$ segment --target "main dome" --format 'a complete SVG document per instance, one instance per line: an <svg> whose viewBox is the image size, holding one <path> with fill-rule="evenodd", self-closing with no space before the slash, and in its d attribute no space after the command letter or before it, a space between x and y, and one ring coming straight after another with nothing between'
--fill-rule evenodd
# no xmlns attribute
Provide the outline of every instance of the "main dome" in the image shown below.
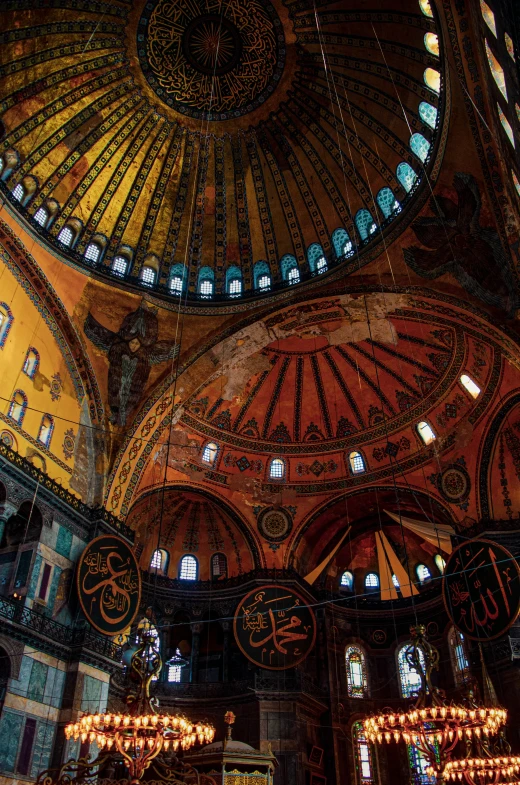
<svg viewBox="0 0 520 785"><path fill-rule="evenodd" d="M192 0L118 0L112 3L62 2L44 8L35 0L2 3L3 38L0 95L4 133L0 143L0 182L13 207L61 258L130 287L142 287L167 300L218 303L231 300L233 310L250 297L269 296L341 266L354 270L376 256L405 227L422 202L422 184L436 179L442 143L439 131L445 120L439 23L427 3L410 0L381 9L376 0L361 4L323 0L315 10L310 0L228 0L222 4Z"/></svg>

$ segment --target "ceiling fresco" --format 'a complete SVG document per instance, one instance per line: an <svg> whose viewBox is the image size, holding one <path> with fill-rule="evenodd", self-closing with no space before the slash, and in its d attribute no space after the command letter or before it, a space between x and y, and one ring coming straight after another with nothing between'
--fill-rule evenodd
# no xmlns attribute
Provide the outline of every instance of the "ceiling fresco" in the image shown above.
<svg viewBox="0 0 520 785"><path fill-rule="evenodd" d="M332 2L320 3L317 16L307 0L233 0L219 16L216 6L166 0L104 3L63 1L46 8L44 26L38 0L3 3L2 64L0 70L1 118L5 131L0 147L5 162L0 178L7 195L21 182L27 190L21 202L11 195L12 204L27 217L33 230L62 256L101 274L111 275L114 258L122 253L130 263L123 277L129 285L150 286L161 296L170 297L170 277L181 269L187 298L197 298L202 275L212 277L215 303L227 296L230 271L242 277L242 295L258 294L258 261L271 277L271 292L287 285L287 269L295 262L301 282L326 268L315 266L323 256L329 269L342 263L356 269L381 251L384 232L392 240L405 228L404 214L415 214L428 194L424 186L437 180L449 111L445 111L449 86L443 80L442 35L438 21L422 14L416 0L401 3L399 12L374 1L340 9ZM427 68L441 75L440 95L424 83ZM409 141L417 132L427 147L414 153ZM398 179L397 168L402 162L411 168L411 180ZM360 226L355 220L360 210L367 210L373 222ZM57 239L65 226L70 226L73 238L65 243ZM99 249L97 261L84 255L93 241ZM153 270L153 282L140 279L144 266ZM390 203L377 201L382 188L389 188ZM42 206L48 213L43 225L35 217ZM424 45L428 33L435 43Z"/></svg>

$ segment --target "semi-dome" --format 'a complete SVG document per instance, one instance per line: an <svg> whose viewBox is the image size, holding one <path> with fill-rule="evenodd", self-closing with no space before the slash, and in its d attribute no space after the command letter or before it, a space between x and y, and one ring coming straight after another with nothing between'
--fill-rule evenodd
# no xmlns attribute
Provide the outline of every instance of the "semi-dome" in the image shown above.
<svg viewBox="0 0 520 785"><path fill-rule="evenodd" d="M356 269L370 259L404 227L403 215L420 202L422 187L436 178L440 144L436 134L443 121L443 70L438 26L428 5L409 0L382 12L376 0L360 5L322 2L316 15L308 1L243 0L219 4L136 0L132 3L88 4L45 7L29 0L20 7L11 3L4 13L3 74L9 78L9 89L2 101L1 182L13 206L64 261L73 262L124 285L140 286L166 297L216 302L270 294L347 264Z"/></svg>

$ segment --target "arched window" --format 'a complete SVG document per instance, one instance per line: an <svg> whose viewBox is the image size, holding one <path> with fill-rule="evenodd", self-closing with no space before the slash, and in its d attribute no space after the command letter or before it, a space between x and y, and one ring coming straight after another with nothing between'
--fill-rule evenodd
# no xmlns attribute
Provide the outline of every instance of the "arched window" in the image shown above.
<svg viewBox="0 0 520 785"><path fill-rule="evenodd" d="M59 233L57 238L61 243L67 247L71 246L74 239L74 233L71 227L65 225Z"/></svg>
<svg viewBox="0 0 520 785"><path fill-rule="evenodd" d="M298 264L295 256L291 254L285 254L280 261L280 267L283 280L287 281L291 284L298 283L300 279Z"/></svg>
<svg viewBox="0 0 520 785"><path fill-rule="evenodd" d="M179 579L191 581L192 580L197 580L198 576L198 562L195 556L191 555L186 555L181 558L179 573Z"/></svg>
<svg viewBox="0 0 520 785"><path fill-rule="evenodd" d="M424 81L427 87L439 95L440 89L441 77L440 72L428 66L424 73Z"/></svg>
<svg viewBox="0 0 520 785"><path fill-rule="evenodd" d="M346 650L345 657L348 693L349 697L362 698L367 696L368 690L365 656L362 650L355 646L348 646Z"/></svg>
<svg viewBox="0 0 520 785"><path fill-rule="evenodd" d="M497 109L500 121L505 132L513 148L517 147L516 146L512 128L504 113L501 108L499 104L497 104Z"/></svg>
<svg viewBox="0 0 520 785"><path fill-rule="evenodd" d="M431 580L431 574L429 568L424 564L418 564L416 568L416 574L421 585L425 584Z"/></svg>
<svg viewBox="0 0 520 785"><path fill-rule="evenodd" d="M436 435L430 425L425 421L421 421L416 427L417 432L425 445L429 445L431 443L436 439Z"/></svg>
<svg viewBox="0 0 520 785"><path fill-rule="evenodd" d="M242 275L240 269L236 266L233 265L228 268L226 272L226 292L231 297L240 297L242 293Z"/></svg>
<svg viewBox="0 0 520 785"><path fill-rule="evenodd" d="M179 296L185 291L187 278L185 264L177 263L170 268L169 275L169 289L172 294Z"/></svg>
<svg viewBox="0 0 520 785"><path fill-rule="evenodd" d="M212 268L208 266L205 266L200 268L198 276L198 291L203 299L209 299L213 296L214 290L214 272Z"/></svg>
<svg viewBox="0 0 520 785"><path fill-rule="evenodd" d="M357 474L362 473L366 471L365 463L363 457L360 452L354 451L349 454L349 458L348 458L350 469L353 474Z"/></svg>
<svg viewBox="0 0 520 785"><path fill-rule="evenodd" d="M144 265L141 270L140 279L142 283L148 286L154 286L156 279L156 270L152 267L148 265Z"/></svg>
<svg viewBox="0 0 520 785"><path fill-rule="evenodd" d="M285 461L279 458L275 458L271 460L269 470L269 479L281 480L285 478Z"/></svg>
<svg viewBox="0 0 520 785"><path fill-rule="evenodd" d="M254 288L261 291L268 291L271 287L271 278L269 266L266 261L260 261L254 264Z"/></svg>
<svg viewBox="0 0 520 785"><path fill-rule="evenodd" d="M360 236L361 240L365 241L369 239L369 236L373 234L377 229L377 225L374 221L370 213L367 209L360 209L355 216L355 221L356 227Z"/></svg>
<svg viewBox="0 0 520 785"><path fill-rule="evenodd" d="M392 582L394 586L396 589L400 589L400 584L398 579L396 575L394 574L392 574Z"/></svg>
<svg viewBox="0 0 520 785"><path fill-rule="evenodd" d="M425 47L429 52L435 56L439 57L439 42L437 34L431 32L427 32L424 37L424 41Z"/></svg>
<svg viewBox="0 0 520 785"><path fill-rule="evenodd" d="M12 324L14 319L12 312L8 305L6 303L0 302L0 349L4 346L6 341Z"/></svg>
<svg viewBox="0 0 520 785"><path fill-rule="evenodd" d="M202 461L210 465L214 465L218 452L218 446L215 442L210 442L206 444L202 453Z"/></svg>
<svg viewBox="0 0 520 785"><path fill-rule="evenodd" d="M426 138L422 134L418 133L414 133L410 139L410 147L414 154L424 163L428 156L430 149L430 144Z"/></svg>
<svg viewBox="0 0 520 785"><path fill-rule="evenodd" d="M179 649L177 648L174 656L168 662L168 682L180 683L182 679L182 668L186 665L186 661L183 657Z"/></svg>
<svg viewBox="0 0 520 785"><path fill-rule="evenodd" d="M362 722L358 721L353 724L352 733L357 780L358 785L375 785L375 775L374 758L372 750L372 745L367 741Z"/></svg>
<svg viewBox="0 0 520 785"><path fill-rule="evenodd" d="M489 6L484 0L480 0L480 6L482 15L485 22L496 38L497 36L497 31L496 26L495 17L493 12Z"/></svg>
<svg viewBox="0 0 520 785"><path fill-rule="evenodd" d="M434 558L434 561L441 575L442 574L443 574L445 569L446 563L444 559L441 554L436 554Z"/></svg>
<svg viewBox="0 0 520 785"><path fill-rule="evenodd" d="M34 215L34 219L41 227L45 228L49 217L49 215L47 211L44 207L40 207Z"/></svg>
<svg viewBox="0 0 520 785"><path fill-rule="evenodd" d="M213 579L226 578L227 576L227 558L225 554L221 553L215 553L211 559L211 575Z"/></svg>
<svg viewBox="0 0 520 785"><path fill-rule="evenodd" d="M25 197L25 190L22 184L18 183L14 188L12 192L12 196L19 202L22 203Z"/></svg>
<svg viewBox="0 0 520 785"><path fill-rule="evenodd" d="M39 354L35 348L30 347L27 352L24 362L23 371L29 378L33 379L39 367L40 359Z"/></svg>
<svg viewBox="0 0 520 785"><path fill-rule="evenodd" d="M481 390L478 386L467 374L463 374L460 378L460 381L463 386L474 399L478 397L481 391Z"/></svg>
<svg viewBox="0 0 520 785"><path fill-rule="evenodd" d="M406 654L411 647L411 643L406 643L398 650L398 665L401 694L403 698L408 698L417 693L421 687L421 675L409 664ZM419 659L422 667L424 668L424 656L422 651L418 650L419 654Z"/></svg>
<svg viewBox="0 0 520 785"><path fill-rule="evenodd" d="M128 266L128 259L124 256L118 255L114 257L111 267L112 271L114 274L122 277L126 274Z"/></svg>
<svg viewBox="0 0 520 785"><path fill-rule="evenodd" d="M349 591L353 591L353 580L354 580L352 572L348 571L344 571L341 576L340 583L340 587L345 590Z"/></svg>
<svg viewBox="0 0 520 785"><path fill-rule="evenodd" d="M154 570L159 573L166 574L168 565L168 554L166 550L162 549L156 549L153 553L150 563L150 570Z"/></svg>
<svg viewBox="0 0 520 785"><path fill-rule="evenodd" d="M430 18L433 18L433 12L431 6L430 0L419 0L419 5L421 10L424 15Z"/></svg>
<svg viewBox="0 0 520 785"><path fill-rule="evenodd" d="M84 259L92 263L96 263L99 259L101 254L101 248L99 244L94 242L92 242L87 245L84 255Z"/></svg>
<svg viewBox="0 0 520 785"><path fill-rule="evenodd" d="M39 431L38 439L45 447L49 448L51 440L54 427L54 423L53 418L49 415L45 414L42 418Z"/></svg>
<svg viewBox="0 0 520 785"><path fill-rule="evenodd" d="M332 243L337 258L348 257L354 253L353 244L347 231L343 228L337 228L332 235Z"/></svg>
<svg viewBox="0 0 520 785"><path fill-rule="evenodd" d="M374 572L371 572L366 575L365 580L365 588L370 591L370 590L374 591L378 590L380 585L379 578L378 574Z"/></svg>
<svg viewBox="0 0 520 785"><path fill-rule="evenodd" d="M400 212L401 210L400 204L389 187L383 187L378 193L376 199L378 205L385 219Z"/></svg>
<svg viewBox="0 0 520 785"><path fill-rule="evenodd" d="M397 178L407 193L411 191L415 184L418 178L416 173L413 169L409 164L405 162L401 162L398 166L396 172Z"/></svg>
<svg viewBox="0 0 520 785"><path fill-rule="evenodd" d="M436 107L427 102L422 101L419 105L419 115L423 122L431 128L435 129L437 123L437 119L438 113Z"/></svg>
<svg viewBox="0 0 520 785"><path fill-rule="evenodd" d="M520 197L520 182L517 177L514 171L512 169L511 171L512 177L515 188L519 197Z"/></svg>
<svg viewBox="0 0 520 785"><path fill-rule="evenodd" d="M512 39L506 31L504 34L504 40L507 52L508 52L513 61L516 61L513 41Z"/></svg>
<svg viewBox="0 0 520 785"><path fill-rule="evenodd" d="M430 764L423 752L413 745L407 745L410 770L411 772L413 785L436 785L437 780L435 776L431 776L426 772Z"/></svg>
<svg viewBox="0 0 520 785"><path fill-rule="evenodd" d="M505 75L502 67L489 46L487 39L485 42L485 46L488 64L496 84L506 101L508 100L507 90L505 80Z"/></svg>
<svg viewBox="0 0 520 785"><path fill-rule="evenodd" d="M470 668L465 638L463 634L454 627L452 627L448 635L448 642L450 651L450 655L455 683L457 687L462 686L468 679L470 675Z"/></svg>
<svg viewBox="0 0 520 785"><path fill-rule="evenodd" d="M24 392L20 390L14 392L11 400L8 412L8 416L21 426L23 422L24 417L27 406L27 398Z"/></svg>
<svg viewBox="0 0 520 785"><path fill-rule="evenodd" d="M327 271L327 261L324 255L323 249L321 245L317 243L312 243L307 250L307 258L311 272L321 273Z"/></svg>

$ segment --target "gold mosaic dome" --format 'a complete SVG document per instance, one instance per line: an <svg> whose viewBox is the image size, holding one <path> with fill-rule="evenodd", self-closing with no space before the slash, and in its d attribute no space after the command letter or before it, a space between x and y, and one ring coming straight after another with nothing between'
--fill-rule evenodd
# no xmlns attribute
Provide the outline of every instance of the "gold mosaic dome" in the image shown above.
<svg viewBox="0 0 520 785"><path fill-rule="evenodd" d="M400 2L398 11L372 0L364 4L321 2L315 8L311 0L229 0L222 5L194 0L116 0L112 2L60 2L44 8L35 0L2 3L1 117L4 133L0 143L2 187L11 204L62 260L128 287L152 290L158 297L187 306L232 301L235 309L255 296L269 297L320 275L332 275L340 267L355 271L372 259L405 228L421 206L437 176L448 113L439 25L428 3Z"/></svg>

